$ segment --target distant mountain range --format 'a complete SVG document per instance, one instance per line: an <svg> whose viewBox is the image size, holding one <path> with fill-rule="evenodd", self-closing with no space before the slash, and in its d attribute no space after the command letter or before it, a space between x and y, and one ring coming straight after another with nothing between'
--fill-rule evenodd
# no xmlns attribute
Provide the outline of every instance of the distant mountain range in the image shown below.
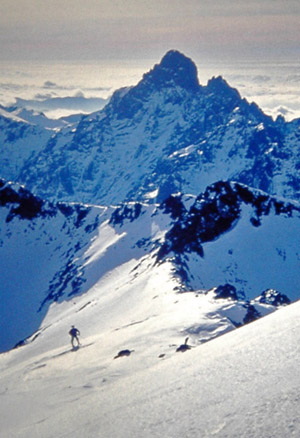
<svg viewBox="0 0 300 438"><path fill-rule="evenodd" d="M163 58L136 86L116 91L104 109L82 118L76 127L64 127L53 135L32 132L28 127L16 122L5 122L6 137L1 140L1 149L9 150L9 157L18 157L14 168L9 170L5 153L0 156L1 177L25 183L27 188L45 199L100 204L109 204L132 200L140 201L150 199L160 202L174 192L198 194L216 180L234 180L276 195L298 200L300 196L299 177L300 119L287 123L281 116L275 121L263 113L254 103L250 104L221 77L212 78L205 87L199 84L195 64L188 58L176 51L170 51Z"/></svg>
<svg viewBox="0 0 300 438"><path fill-rule="evenodd" d="M96 111L102 108L107 103L107 99L99 98L87 98L83 96L79 95L78 96L56 97L43 98L27 100L26 99L16 98L15 106L18 108L24 108L33 110L38 111L53 111L59 109L67 109L76 112L80 111L84 113Z"/></svg>

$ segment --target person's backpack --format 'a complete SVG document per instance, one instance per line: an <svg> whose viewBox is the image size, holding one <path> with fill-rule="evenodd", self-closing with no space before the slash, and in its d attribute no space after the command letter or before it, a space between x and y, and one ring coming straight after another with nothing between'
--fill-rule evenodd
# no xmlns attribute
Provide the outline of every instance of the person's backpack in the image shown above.
<svg viewBox="0 0 300 438"><path fill-rule="evenodd" d="M70 335L74 337L77 335L78 330L76 328L72 328L69 332Z"/></svg>

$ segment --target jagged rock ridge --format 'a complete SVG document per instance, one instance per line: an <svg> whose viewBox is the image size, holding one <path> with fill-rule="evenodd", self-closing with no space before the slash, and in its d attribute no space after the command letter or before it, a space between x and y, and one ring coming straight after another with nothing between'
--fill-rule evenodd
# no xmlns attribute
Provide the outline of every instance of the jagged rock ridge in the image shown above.
<svg viewBox="0 0 300 438"><path fill-rule="evenodd" d="M279 305L284 305L300 297L298 266L299 259L300 213L299 206L269 196L259 191L250 189L237 183L218 182L197 197L179 195L168 198L161 204L131 202L108 208L73 204L45 202L18 185L0 181L0 262L5 276L0 283L0 295L3 305L5 335L2 348L9 348L38 329L50 305L92 291L94 286L110 277L109 290L115 290L114 273L123 272L122 287L137 288L145 276L147 282L156 277L160 278L161 294L170 289L174 294L188 291L201 295L206 294L209 301L221 300L219 306L226 308L227 329L255 319ZM191 332L199 330L194 327Z"/></svg>
<svg viewBox="0 0 300 438"><path fill-rule="evenodd" d="M300 217L300 208L298 204L292 203L270 196L265 193L237 183L220 181L208 187L205 192L196 197L187 210L184 206L182 195L172 196L163 203L161 207L172 216L174 222L166 234L157 254L157 263L172 259L178 277L182 279L183 290L214 286L210 281L231 283L237 290L240 297L251 296L250 289L255 290L256 279L260 277L267 288L271 288L264 281L272 283L275 277L271 259L277 253L286 265L282 274L282 281L279 289L284 288L286 276L290 275L288 269L296 269L298 258L300 254L293 240L297 236ZM252 260L257 258L259 268L250 268L251 263L244 258L247 252ZM281 224L283 218L290 219L290 230L281 230ZM297 297L299 286L295 282L290 294ZM242 279L242 272L248 271L248 280ZM274 222L278 222L278 229L268 221L273 218ZM296 253L291 258L287 255L290 249ZM206 269L211 273L206 277ZM224 236L231 236L232 241ZM270 291L268 298L272 299ZM283 269L280 263L279 269ZM244 262L245 266L240 268ZM296 224L296 229L292 224Z"/></svg>

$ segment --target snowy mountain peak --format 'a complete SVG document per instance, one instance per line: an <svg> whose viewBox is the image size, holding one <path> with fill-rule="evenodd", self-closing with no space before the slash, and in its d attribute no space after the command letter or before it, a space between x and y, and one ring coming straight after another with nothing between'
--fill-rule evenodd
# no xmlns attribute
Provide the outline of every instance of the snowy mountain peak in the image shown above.
<svg viewBox="0 0 300 438"><path fill-rule="evenodd" d="M202 88L199 84L197 74L197 70L196 66L191 59L177 51L173 50L168 52L162 59L160 63L155 65L150 71L144 74L140 82L135 87L125 87L120 90L116 90L111 99L110 103L106 109L106 113L116 114L119 119L134 117L143 106L149 102L157 92L166 95L171 90L172 97L168 96L173 103L183 99L182 90L187 94L198 93Z"/></svg>
<svg viewBox="0 0 300 438"><path fill-rule="evenodd" d="M236 181L278 196L293 199L300 199L300 191L298 181L299 131L297 123L275 122L267 116L254 104L250 104L220 76L212 78L205 87L198 84L196 65L179 51L171 50L141 80L136 86L128 87L116 91L104 109L82 119L77 125L64 128L54 134L48 130L36 133L21 124L8 124L3 122L3 128L0 134L0 166L3 178L23 183L33 192L47 200L107 205L113 205L128 201L163 202L170 194L179 192L197 195L217 179Z"/></svg>

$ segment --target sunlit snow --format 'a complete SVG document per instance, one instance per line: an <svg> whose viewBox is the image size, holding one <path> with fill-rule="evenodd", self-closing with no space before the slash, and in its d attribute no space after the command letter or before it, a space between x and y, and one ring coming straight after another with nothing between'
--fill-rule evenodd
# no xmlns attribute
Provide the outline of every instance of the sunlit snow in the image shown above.
<svg viewBox="0 0 300 438"><path fill-rule="evenodd" d="M196 339L191 338L191 349L184 353L177 353L176 348L185 337L172 328L180 305L183 311L188 301L195 302L199 299L188 295L180 297L180 303L173 305L174 314L162 318L163 302L171 298L159 298L160 306L152 304L150 313L147 305L156 301L148 295L151 300L142 299L143 305L139 305L139 320L124 319L116 310L117 299L107 315L92 303L79 312L82 299L72 306L72 311L66 307L59 320L52 319L57 312L50 312L47 323L53 326L32 344L0 356L1 374L1 437L44 438L61 437L80 438L84 436L93 437L127 438L154 437L245 437L262 438L296 436L300 433L299 412L299 363L298 346L300 341L299 304L293 304L256 322L204 344L197 344ZM82 347L76 351L71 350L68 337L68 321L76 323L81 330ZM129 357L114 358L120 350L125 348L133 350ZM193 305L195 316L199 310L198 306ZM159 311L160 315L155 314L155 307ZM134 294L129 299L134 303Z"/></svg>

